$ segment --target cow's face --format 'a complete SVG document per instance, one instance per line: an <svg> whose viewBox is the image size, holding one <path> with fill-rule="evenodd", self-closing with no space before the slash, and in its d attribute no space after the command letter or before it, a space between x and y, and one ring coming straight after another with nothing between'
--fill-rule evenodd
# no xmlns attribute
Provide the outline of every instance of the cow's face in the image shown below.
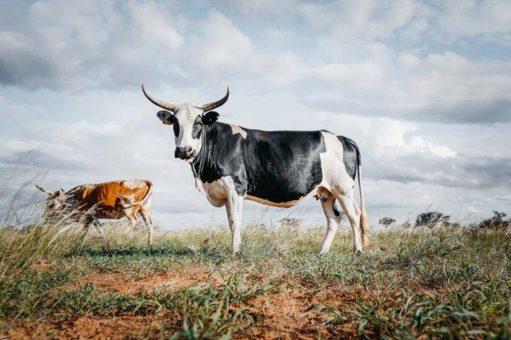
<svg viewBox="0 0 511 340"><path fill-rule="evenodd" d="M66 196L65 192L61 189L56 191L49 191L41 187L36 185L37 188L48 195L46 202L46 206L45 211L43 215L43 219L46 220L61 213L65 210L66 204Z"/></svg>
<svg viewBox="0 0 511 340"><path fill-rule="evenodd" d="M194 106L187 104L177 105L158 100L148 95L142 84L142 89L144 94L151 102L160 107L166 109L165 111L160 111L156 114L163 124L172 125L176 142L175 157L191 162L195 159L201 150L203 143L204 135L204 131L207 126L215 123L219 115L218 113L212 110L224 104L227 100L229 96L229 88L227 88L227 93L223 98L215 102L198 106Z"/></svg>
<svg viewBox="0 0 511 340"><path fill-rule="evenodd" d="M183 104L176 108L173 113L166 111L160 111L156 114L163 124L172 125L176 146L174 156L187 161L192 162L201 150L203 137L203 132L206 126L214 124L218 117L218 113L213 111L208 112L203 114L201 109L192 106L188 104Z"/></svg>

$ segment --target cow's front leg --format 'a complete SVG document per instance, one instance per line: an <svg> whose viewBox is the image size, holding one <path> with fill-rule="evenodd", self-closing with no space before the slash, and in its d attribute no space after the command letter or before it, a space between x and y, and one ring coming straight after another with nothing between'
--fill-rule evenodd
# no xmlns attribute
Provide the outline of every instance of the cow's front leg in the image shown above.
<svg viewBox="0 0 511 340"><path fill-rule="evenodd" d="M243 202L243 196L238 195L238 193L234 190L229 190L227 193L227 199L226 206L229 224L231 230L232 236L232 248L233 254L238 253L240 249L241 239L241 234L240 230L241 226L242 208Z"/></svg>
<svg viewBox="0 0 511 340"><path fill-rule="evenodd" d="M83 232L81 236L81 246L79 247L83 247L85 243L86 236L89 230L89 224L85 224L83 227Z"/></svg>

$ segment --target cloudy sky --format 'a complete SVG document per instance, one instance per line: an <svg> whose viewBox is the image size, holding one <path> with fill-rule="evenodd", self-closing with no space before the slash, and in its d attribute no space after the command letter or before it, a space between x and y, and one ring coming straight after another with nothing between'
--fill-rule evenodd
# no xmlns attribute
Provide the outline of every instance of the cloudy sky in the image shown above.
<svg viewBox="0 0 511 340"><path fill-rule="evenodd" d="M356 140L362 150L367 206L372 225L385 215L404 220L428 209L443 211L458 219L477 219L490 215L492 210L511 211L511 2L507 1L302 1L297 0L165 1L48 1L0 1L0 164L4 197L33 175L45 186L69 188L77 184L136 177L154 180L154 216L159 225L167 229L225 224L225 210L213 208L196 189L188 164L173 158L174 143L172 129L161 124L155 116L157 109L144 98L139 88L142 81L153 95L172 102L204 103L220 98L230 84L232 97L220 110L222 121L259 129L330 130ZM246 202L245 222L274 221L283 216L299 217L311 224L323 225L320 206L313 200L286 211ZM24 195L34 194L31 187Z"/></svg>

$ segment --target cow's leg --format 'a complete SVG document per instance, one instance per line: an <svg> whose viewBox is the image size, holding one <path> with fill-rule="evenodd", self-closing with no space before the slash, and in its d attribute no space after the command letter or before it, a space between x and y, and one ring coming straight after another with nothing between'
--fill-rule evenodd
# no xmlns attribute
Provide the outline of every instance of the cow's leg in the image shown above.
<svg viewBox="0 0 511 340"><path fill-rule="evenodd" d="M124 208L125 205L131 204L131 201L125 198L122 198L120 205L122 206L122 212L124 215L128 220L132 231L135 231L136 226L138 221L136 215L138 211L139 210L135 207L131 206L127 208Z"/></svg>
<svg viewBox="0 0 511 340"><path fill-rule="evenodd" d="M228 217L229 225L231 230L232 236L232 250L234 254L238 253L240 249L241 239L240 227L241 227L242 208L243 202L243 197L238 195L235 190L228 190L227 195L226 208Z"/></svg>
<svg viewBox="0 0 511 340"><path fill-rule="evenodd" d="M353 252L363 252L361 234L359 223L360 221L360 210L354 200L352 192L348 194L340 194L336 196L343 210L347 217L352 228L353 234Z"/></svg>
<svg viewBox="0 0 511 340"><path fill-rule="evenodd" d="M129 209L129 211L124 211L125 216L128 220L130 224L131 230L133 233L136 229L136 226L138 221L135 213L133 213L132 209Z"/></svg>
<svg viewBox="0 0 511 340"><path fill-rule="evenodd" d="M94 225L96 229L100 235L101 239L105 242L108 247L111 245L109 241L105 236L102 224L98 221L100 220L95 219L93 222Z"/></svg>
<svg viewBox="0 0 511 340"><path fill-rule="evenodd" d="M151 215L150 210L142 209L139 212L145 224L148 229L148 244L152 246L153 240L153 231L154 233L153 223Z"/></svg>
<svg viewBox="0 0 511 340"><path fill-rule="evenodd" d="M353 208L355 212L358 217L358 230L359 230L362 247L366 247L368 244L367 230L364 230L364 226L362 224L362 212L354 197L354 195L352 191L348 196L349 196L352 203Z"/></svg>
<svg viewBox="0 0 511 340"><path fill-rule="evenodd" d="M93 222L93 224L100 235L100 236L104 241L105 239L105 237L103 228L99 220L95 219Z"/></svg>
<svg viewBox="0 0 511 340"><path fill-rule="evenodd" d="M89 224L85 224L83 227L83 232L81 236L81 246L82 248L85 242L86 235L88 234L89 230Z"/></svg>
<svg viewBox="0 0 511 340"><path fill-rule="evenodd" d="M324 240L322 244L320 254L324 254L328 252L330 248L334 238L337 231L338 226L341 220L339 212L334 211L334 207L335 199L334 195L328 192L322 192L319 196L324 213L327 220L327 232Z"/></svg>
<svg viewBox="0 0 511 340"><path fill-rule="evenodd" d="M82 224L83 224L83 232L81 238L81 248L84 245L86 236L88 234L90 227L90 226L93 222L93 218L89 215L87 215L77 221Z"/></svg>

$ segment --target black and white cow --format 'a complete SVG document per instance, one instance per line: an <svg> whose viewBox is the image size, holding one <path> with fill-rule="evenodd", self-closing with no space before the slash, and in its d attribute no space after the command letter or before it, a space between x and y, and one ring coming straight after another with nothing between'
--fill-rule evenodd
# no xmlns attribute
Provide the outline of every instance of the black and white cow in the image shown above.
<svg viewBox="0 0 511 340"><path fill-rule="evenodd" d="M287 208L293 206L307 196L315 196L320 201L327 220L328 230L321 248L321 254L328 252L341 219L339 212L336 208L335 201L339 202L351 225L354 237L353 250L360 253L367 242L367 217L365 212L362 183L360 153L356 143L350 139L324 130L318 131L264 131L244 128L236 125L217 122L219 114L212 110L224 104L229 96L229 92L219 101L199 106L187 104L176 105L156 99L147 94L142 84L144 95L154 104L169 111L160 111L156 114L163 124L173 125L176 145L175 156L190 163L195 179L197 189L204 194L212 205L216 207L226 206L229 223L232 234L232 248L234 253L239 251L241 242L240 229L243 200L246 199L272 206ZM353 191L357 172L360 195L360 209L355 201Z"/></svg>

